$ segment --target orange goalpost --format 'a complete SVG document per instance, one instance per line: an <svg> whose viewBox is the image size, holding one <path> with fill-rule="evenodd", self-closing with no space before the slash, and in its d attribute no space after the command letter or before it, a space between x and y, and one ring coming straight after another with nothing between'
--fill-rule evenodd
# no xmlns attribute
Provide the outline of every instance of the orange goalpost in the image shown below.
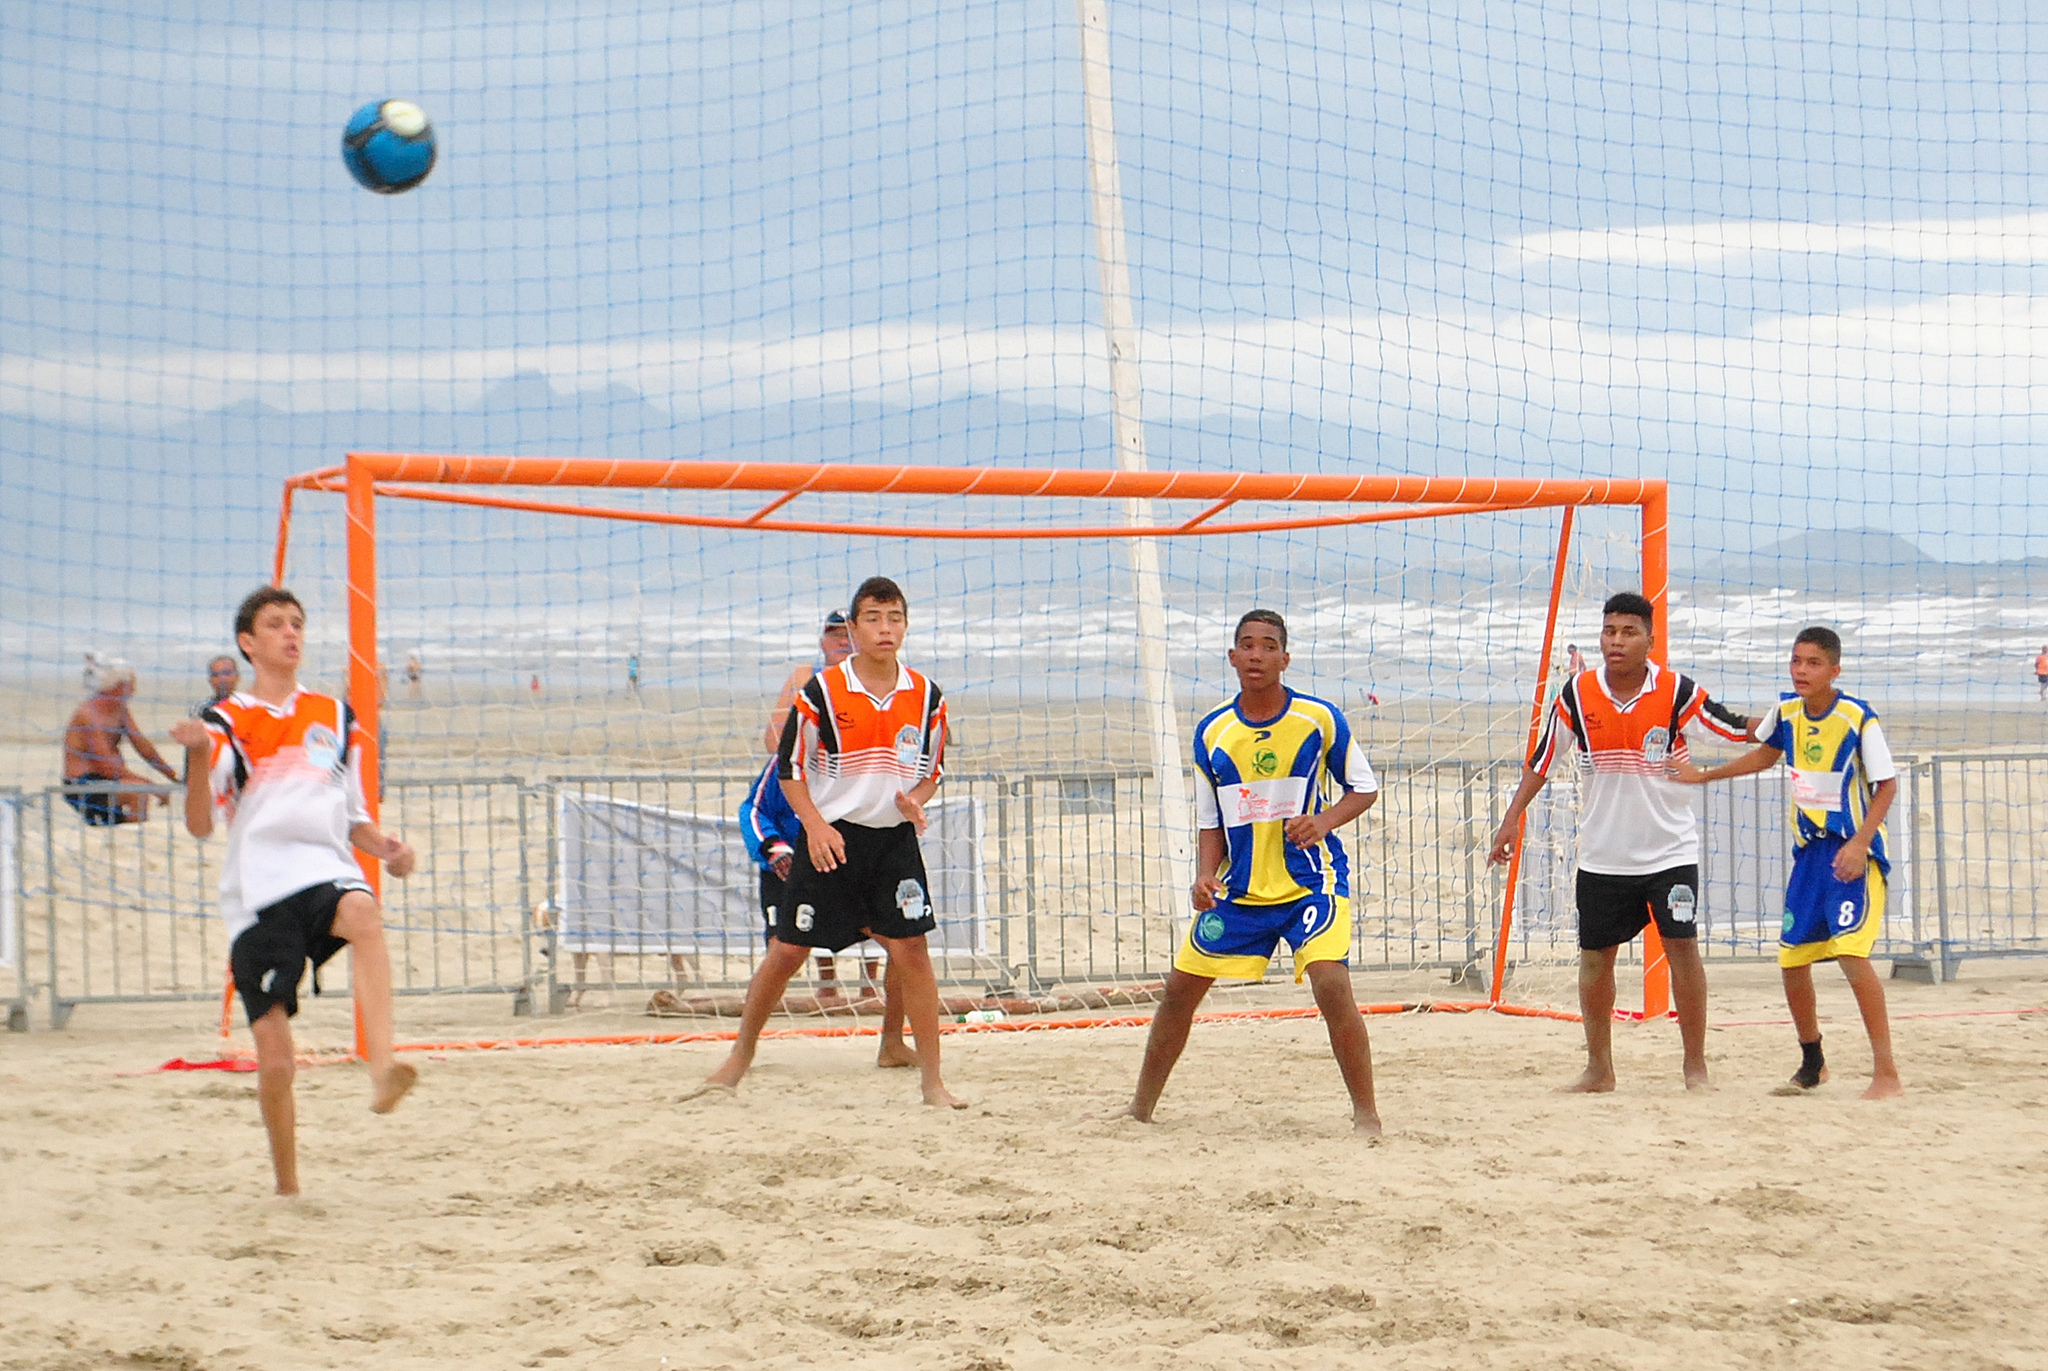
<svg viewBox="0 0 2048 1371"><path fill-rule="evenodd" d="M380 498L425 501L525 512L709 529L924 539L1018 540L1204 538L1541 509L1561 511L1540 662L1530 698L1529 740L1541 725L1576 509L1595 505L1639 508L1641 588L1665 625L1668 599L1668 492L1659 480L1306 475L1265 472L1198 472L592 459L349 453L344 464L291 477L282 491L273 578L283 583L296 495L302 491L341 494L345 502L350 697L363 730L366 773L376 774L381 675L378 648L377 509ZM919 526L800 517L789 508L806 495L929 496L1079 501L1123 516L1069 524ZM726 515L600 506L539 497L546 489L755 492L765 501L749 515ZM1504 993L1522 855L1518 844L1496 920L1494 954L1486 999L1429 1006L1575 1019L1575 1013L1513 1005ZM1668 967L1653 924L1645 933L1642 1017L1660 1018L1669 1010ZM608 1036L604 1041L695 1041L703 1033ZM1230 1011L1217 1018L1309 1014L1314 1010ZM1153 517L1152 501L1181 506L1178 517ZM1652 656L1665 665L1667 633L1659 631ZM582 1039L515 1039L496 1046ZM486 1044L408 1044L416 1050ZM845 1027L795 1031L844 1036ZM987 1024L965 1029L1016 1029L1022 1024ZM375 887L380 873L366 861L365 874ZM1285 510L1247 511L1243 506L1288 506ZM1366 1009L1397 1012L1414 1006L1386 1005Z"/></svg>

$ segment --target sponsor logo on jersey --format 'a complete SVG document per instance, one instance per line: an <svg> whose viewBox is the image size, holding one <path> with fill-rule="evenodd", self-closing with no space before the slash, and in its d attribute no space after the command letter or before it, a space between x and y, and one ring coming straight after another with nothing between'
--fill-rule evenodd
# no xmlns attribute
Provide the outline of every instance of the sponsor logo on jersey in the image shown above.
<svg viewBox="0 0 2048 1371"><path fill-rule="evenodd" d="M1279 766L1279 759L1276 752L1271 747L1260 747L1255 750L1252 761L1255 772L1262 777L1270 777L1277 773Z"/></svg>
<svg viewBox="0 0 2048 1371"><path fill-rule="evenodd" d="M918 726L907 724L899 729L895 739L895 749L899 763L908 766L914 764L921 749L922 733Z"/></svg>
<svg viewBox="0 0 2048 1371"><path fill-rule="evenodd" d="M1654 765L1661 765L1666 761L1669 753L1670 731L1662 726L1655 726L1645 733L1642 749L1645 760Z"/></svg>
<svg viewBox="0 0 2048 1371"><path fill-rule="evenodd" d="M315 723L308 727L303 735L302 744L308 762L314 769L325 772L335 772L339 770L341 761L341 744L336 732L323 724Z"/></svg>
<svg viewBox="0 0 2048 1371"><path fill-rule="evenodd" d="M1307 794L1307 781L1303 778L1289 777L1241 784L1224 788L1219 797L1232 825L1240 825L1290 819L1302 813Z"/></svg>

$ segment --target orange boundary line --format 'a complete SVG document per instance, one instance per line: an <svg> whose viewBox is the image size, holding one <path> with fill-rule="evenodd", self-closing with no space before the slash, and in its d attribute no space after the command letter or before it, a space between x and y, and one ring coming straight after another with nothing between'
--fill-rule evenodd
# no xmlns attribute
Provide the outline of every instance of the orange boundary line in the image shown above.
<svg viewBox="0 0 2048 1371"><path fill-rule="evenodd" d="M394 1051L439 1053L520 1050L573 1046L641 1046L734 1041L737 1030L697 1030L684 1032L517 1038L395 1044ZM1485 1013L1577 1023L1581 1016L1571 1011L1531 1006L1448 1001L1358 1005L1362 1014L1375 1015L1418 1013ZM1126 1015L1064 1020L1007 1020L993 1023L940 1025L942 1035L961 1033L1011 1033L1150 1026L1152 1015ZM1197 1024L1310 1019L1320 1016L1314 1006L1279 1009L1210 1012L1195 1015ZM763 1039L840 1039L879 1036L879 1026L848 1025L765 1030ZM2048 1014L2048 1005L2007 1009L1931 1011L1891 1015L1895 1021ZM1789 1019L1710 1021L1709 1028L1783 1027ZM304 1055L296 1060L302 1066L345 1064L356 1059L344 1054ZM219 1060L253 1061L252 1053L223 1051ZM193 1069L174 1059L155 1071ZM1642 1016L1617 1010L1617 1021L1640 1022Z"/></svg>

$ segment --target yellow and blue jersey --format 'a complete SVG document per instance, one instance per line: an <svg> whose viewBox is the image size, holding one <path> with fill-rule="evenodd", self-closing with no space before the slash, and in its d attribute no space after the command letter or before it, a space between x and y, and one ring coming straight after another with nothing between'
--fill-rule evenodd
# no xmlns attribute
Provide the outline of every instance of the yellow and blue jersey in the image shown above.
<svg viewBox="0 0 2048 1371"><path fill-rule="evenodd" d="M1311 895L1350 896L1348 857L1334 834L1309 848L1287 843L1283 827L1293 817L1321 812L1339 790L1373 794L1379 785L1341 712L1329 702L1289 690L1285 709L1275 718L1261 722L1246 718L1235 698L1202 718L1195 731L1194 762L1201 779L1195 790L1199 827L1224 831L1227 857L1222 879L1232 902L1248 905L1279 905Z"/></svg>
<svg viewBox="0 0 2048 1371"><path fill-rule="evenodd" d="M1822 717L1811 717L1796 693L1783 696L1775 714L1758 721L1756 740L1782 752L1790 770L1788 791L1794 851L1827 836L1842 841L1854 837L1867 814L1874 788L1897 774L1874 708L1868 702L1842 694ZM1882 826L1872 838L1870 856L1882 872L1890 869Z"/></svg>

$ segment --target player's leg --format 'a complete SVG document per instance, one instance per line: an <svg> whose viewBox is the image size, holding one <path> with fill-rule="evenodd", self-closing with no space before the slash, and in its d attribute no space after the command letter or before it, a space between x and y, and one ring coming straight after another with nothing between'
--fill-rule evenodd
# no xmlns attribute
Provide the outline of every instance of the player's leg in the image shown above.
<svg viewBox="0 0 2048 1371"><path fill-rule="evenodd" d="M1676 1008L1681 1034L1684 1084L1688 1090L1708 1088L1709 1080L1705 1054L1708 1015L1707 1002L1707 977L1697 940L1692 938L1666 938L1664 945L1670 975L1673 1001Z"/></svg>
<svg viewBox="0 0 2048 1371"><path fill-rule="evenodd" d="M270 1145L277 1195L292 1196L300 1193L296 1164L295 1051L289 1018L283 1005L272 1005L250 1024L257 1050L259 1107Z"/></svg>
<svg viewBox="0 0 2048 1371"><path fill-rule="evenodd" d="M380 1114L392 1111L417 1081L417 1069L394 1061L392 973L381 910L368 891L352 890L342 894L334 909L331 934L349 944L351 955L350 976L373 1086L372 1111Z"/></svg>
<svg viewBox="0 0 2048 1371"><path fill-rule="evenodd" d="M1802 1064L1792 1077L1790 1084L1801 1089L1813 1089L1830 1078L1822 1054L1822 1036L1818 1021L1817 1000L1810 961L1794 965L1781 965L1781 977L1788 1007L1802 1052Z"/></svg>
<svg viewBox="0 0 2048 1371"><path fill-rule="evenodd" d="M1216 978L1190 973L1176 967L1170 971L1148 1033L1144 1056L1132 1101L1123 1113L1140 1122L1149 1123L1169 1077L1185 1047L1197 1009Z"/></svg>
<svg viewBox="0 0 2048 1371"><path fill-rule="evenodd" d="M1352 986L1348 964L1338 961L1318 961L1307 966L1306 973L1327 1030L1330 1044L1352 1102L1354 1130L1375 1136L1383 1131L1376 1108L1369 1035Z"/></svg>
<svg viewBox="0 0 2048 1371"><path fill-rule="evenodd" d="M1280 932L1292 949L1297 981L1308 979L1353 1105L1354 1129L1374 1136L1382 1131L1375 1104L1369 1038L1351 983L1348 959L1352 930L1349 898L1336 895L1310 895L1288 908Z"/></svg>
<svg viewBox="0 0 2048 1371"><path fill-rule="evenodd" d="M948 1092L942 1079L939 1031L939 995L935 972L924 933L906 937L875 936L887 952L891 970L900 975L903 1007L916 1042L924 1103L929 1105L965 1108L967 1103Z"/></svg>
<svg viewBox="0 0 2048 1371"><path fill-rule="evenodd" d="M878 1066L886 1068L906 1068L920 1065L916 1049L905 1040L905 1015L902 972L896 960L892 957L886 961L882 976L883 1000L883 1016L877 1060Z"/></svg>
<svg viewBox="0 0 2048 1371"><path fill-rule="evenodd" d="M726 1060L705 1079L708 1086L735 1088L751 1066L761 1034L771 1013L780 1002L790 979L804 964L812 951L808 947L771 939L763 959L750 981L745 998L738 1037Z"/></svg>
<svg viewBox="0 0 2048 1371"><path fill-rule="evenodd" d="M1613 1013L1616 999L1615 965L1619 947L1581 949L1578 978L1579 999L1587 1054L1587 1064L1580 1077L1565 1088L1568 1093L1605 1093L1615 1089L1615 1073L1612 1054Z"/></svg>
<svg viewBox="0 0 2048 1371"><path fill-rule="evenodd" d="M1640 878L1641 895L1660 934L1668 966L1673 999L1679 1020L1683 1053L1683 1078L1687 1090L1709 1089L1705 1050L1707 1022L1707 977L1697 938L1698 866L1690 864Z"/></svg>
<svg viewBox="0 0 2048 1371"><path fill-rule="evenodd" d="M1866 957L1843 955L1838 960L1855 997L1871 1045L1873 1056L1872 1081L1861 1097L1865 1099L1894 1098L1904 1093L1894 1058L1883 983Z"/></svg>

